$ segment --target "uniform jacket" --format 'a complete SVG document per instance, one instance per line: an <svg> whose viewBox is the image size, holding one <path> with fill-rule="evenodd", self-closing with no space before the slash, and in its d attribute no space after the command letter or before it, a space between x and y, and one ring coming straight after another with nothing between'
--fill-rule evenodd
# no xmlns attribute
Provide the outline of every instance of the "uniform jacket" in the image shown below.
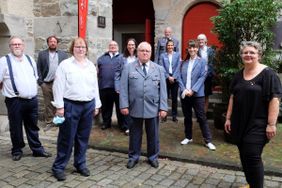
<svg viewBox="0 0 282 188"><path fill-rule="evenodd" d="M172 56L172 78L173 76L176 80L177 79L179 75L180 63L181 65L180 58L180 53L178 52L174 52ZM159 64L164 67L165 71L165 77L168 78L169 76L169 68L170 62L169 64L168 52L167 54L166 52L161 55L159 60Z"/></svg>
<svg viewBox="0 0 282 188"><path fill-rule="evenodd" d="M165 37L163 37L159 39L157 45L157 46L155 54L155 58L154 62L157 63L159 63L159 59L161 54L165 52L166 52L166 48L167 38ZM177 39L173 38L170 39L173 40L174 44L174 51L178 52L179 50L179 41Z"/></svg>
<svg viewBox="0 0 282 188"><path fill-rule="evenodd" d="M193 90L194 94L193 96L197 97L201 97L205 96L204 91L204 83L206 78L207 72L207 65L205 60L199 57L197 57L195 61L192 69L191 82L191 89ZM180 75L178 78L180 93L181 93L186 89L187 77L187 72L188 68L189 60L185 60L187 61L183 61L181 66L180 67Z"/></svg>
<svg viewBox="0 0 282 188"><path fill-rule="evenodd" d="M47 50L40 51L38 55L37 67L38 71L38 81L37 81L39 85L41 85L46 77L49 71L49 49L45 49ZM58 61L59 63L65 59L69 58L68 57L68 55L64 52L60 50L57 50L58 56Z"/></svg>
<svg viewBox="0 0 282 188"><path fill-rule="evenodd" d="M122 61L123 62L119 62L115 71L115 79L114 77L115 81L114 80L115 87L115 91L118 92L120 91L120 80L122 71L125 65L129 63L128 62L127 57L126 58L123 54Z"/></svg>
<svg viewBox="0 0 282 188"><path fill-rule="evenodd" d="M129 112L130 116L137 118L153 118L157 117L160 110L166 111L168 110L167 101L167 97L166 84L163 67L160 66L150 61L150 64L148 72L146 76L145 75L140 64L138 60L125 66L121 74L120 99L120 109L129 108Z"/></svg>

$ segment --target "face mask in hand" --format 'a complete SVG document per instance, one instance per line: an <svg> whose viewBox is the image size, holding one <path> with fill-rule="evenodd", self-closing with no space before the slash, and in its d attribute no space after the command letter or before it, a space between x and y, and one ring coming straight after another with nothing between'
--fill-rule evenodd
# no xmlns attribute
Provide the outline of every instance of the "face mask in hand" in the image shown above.
<svg viewBox="0 0 282 188"><path fill-rule="evenodd" d="M56 116L53 118L53 122L55 125L59 125L62 124L65 120L66 119L62 116Z"/></svg>

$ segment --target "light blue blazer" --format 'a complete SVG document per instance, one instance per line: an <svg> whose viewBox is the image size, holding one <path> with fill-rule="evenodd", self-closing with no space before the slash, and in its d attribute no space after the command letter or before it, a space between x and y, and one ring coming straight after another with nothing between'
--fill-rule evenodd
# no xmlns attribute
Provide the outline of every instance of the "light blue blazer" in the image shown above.
<svg viewBox="0 0 282 188"><path fill-rule="evenodd" d="M155 63L159 63L159 59L161 55L161 54L166 52L166 44L168 39L166 37L163 37L159 38L159 39L157 43L157 47L155 53L155 57L154 61ZM173 37L170 39L173 40L174 44L174 51L178 52L179 50L179 41Z"/></svg>
<svg viewBox="0 0 282 188"><path fill-rule="evenodd" d="M160 66L151 61L148 72L146 76L145 75L140 64L138 60L132 63L128 64L124 66L121 76L120 85L120 109L129 108L129 112L130 116L137 118L153 118L157 117L160 110L166 111L168 110L167 101L167 97L166 84L163 67Z"/></svg>
<svg viewBox="0 0 282 188"><path fill-rule="evenodd" d="M176 80L179 76L179 71L181 63L180 60L180 53L178 52L173 52L172 59L172 78L173 76ZM165 70L165 77L168 78L169 76L169 67L170 63L169 62L168 53L166 52L164 53L163 53L159 59L159 65L163 66Z"/></svg>
<svg viewBox="0 0 282 188"><path fill-rule="evenodd" d="M191 89L193 90L194 94L193 96L197 97L201 97L205 96L204 91L204 84L207 74L207 65L205 60L199 57L197 57L195 61L192 69L191 82ZM183 61L181 66L180 67L180 75L178 78L179 86L180 90L180 94L186 89L187 77L187 72L188 68L189 60L185 60L187 61Z"/></svg>

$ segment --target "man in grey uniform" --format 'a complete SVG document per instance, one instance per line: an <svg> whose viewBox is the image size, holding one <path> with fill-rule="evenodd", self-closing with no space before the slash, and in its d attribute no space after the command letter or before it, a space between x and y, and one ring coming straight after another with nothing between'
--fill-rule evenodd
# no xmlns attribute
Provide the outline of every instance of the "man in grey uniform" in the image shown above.
<svg viewBox="0 0 282 188"><path fill-rule="evenodd" d="M124 67L121 78L120 97L120 108L123 115L129 115L133 118L133 123L130 127L129 142L129 159L127 164L127 168L133 168L138 162L141 152L143 122L145 122L145 128L147 136L147 151L148 163L153 167L158 168L159 164L158 162L159 146L159 117L164 118L167 114L167 99L166 84L163 67L160 66L150 60L151 54L151 45L145 41L139 44L137 51L137 61L129 64Z"/></svg>

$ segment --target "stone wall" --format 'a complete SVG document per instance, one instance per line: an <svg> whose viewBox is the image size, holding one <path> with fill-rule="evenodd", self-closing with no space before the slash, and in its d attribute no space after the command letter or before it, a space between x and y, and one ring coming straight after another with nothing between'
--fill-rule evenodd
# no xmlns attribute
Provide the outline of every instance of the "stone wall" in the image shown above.
<svg viewBox="0 0 282 188"><path fill-rule="evenodd" d="M62 0L35 0L34 3L34 7L33 11L34 15L34 29L35 51L35 55L39 51L47 47L46 38L51 35L55 35L59 37L61 41L58 48L68 51L69 46L71 41L77 36L78 28L78 6L76 1ZM105 51L106 51L108 42L112 39L112 0L106 0L102 1L94 0L90 0L88 7L87 32L87 38L89 45L89 51L88 55L90 60L91 60L95 63L98 57ZM106 28L97 28L97 16L106 16Z"/></svg>
<svg viewBox="0 0 282 188"><path fill-rule="evenodd" d="M166 27L169 26L173 29L173 35L180 41L182 41L182 24L183 18L188 9L197 3L204 2L211 2L219 5L222 0L168 0L153 0L153 4L155 11L155 45L156 47L158 38L164 36L163 32ZM181 44L180 47L180 52L181 50Z"/></svg>

